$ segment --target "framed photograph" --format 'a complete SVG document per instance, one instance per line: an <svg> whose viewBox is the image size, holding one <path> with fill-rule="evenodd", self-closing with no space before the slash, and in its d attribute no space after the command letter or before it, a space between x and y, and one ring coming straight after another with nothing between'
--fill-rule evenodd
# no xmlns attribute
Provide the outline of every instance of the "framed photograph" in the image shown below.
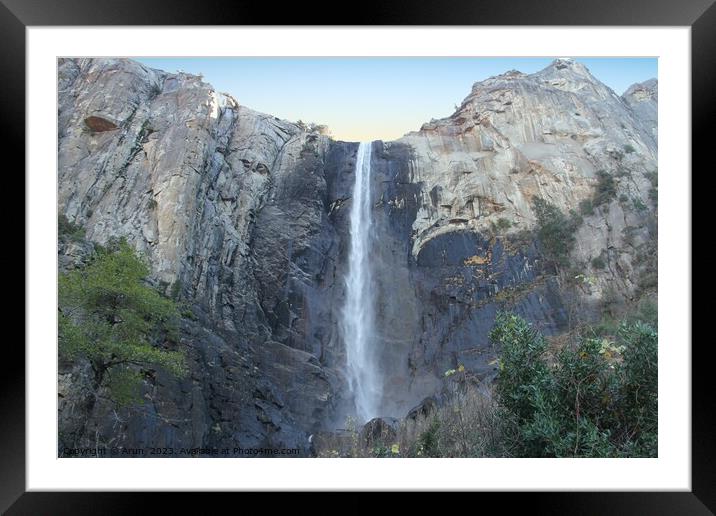
<svg viewBox="0 0 716 516"><path fill-rule="evenodd" d="M125 2L4 2L0 10L6 78L2 103L7 149L24 148L26 204L26 350L10 360L4 396L2 506L9 514L82 512L90 496L94 510L126 512L139 491L529 491L536 511L710 514L716 505L707 351L691 341L691 172L693 159L708 153L716 10L708 0L681 3L611 2L574 7L567 2L456 5L439 13L425 4L406 13L390 2L358 13L350 25L317 22L295 6L276 16L267 7Z"/></svg>

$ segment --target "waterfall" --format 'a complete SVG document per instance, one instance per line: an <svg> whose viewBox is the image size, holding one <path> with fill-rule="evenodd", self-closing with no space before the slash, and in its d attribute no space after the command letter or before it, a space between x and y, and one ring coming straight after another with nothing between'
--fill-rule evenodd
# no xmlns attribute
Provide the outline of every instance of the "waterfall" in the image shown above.
<svg viewBox="0 0 716 516"><path fill-rule="evenodd" d="M340 325L346 351L349 387L355 401L356 416L361 423L378 416L381 389L375 356L376 346L374 300L371 269L371 239L372 224L370 183L371 161L371 143L360 143L358 150L355 171L355 180L351 202L350 219L350 246L348 260L348 271L345 278L346 294Z"/></svg>

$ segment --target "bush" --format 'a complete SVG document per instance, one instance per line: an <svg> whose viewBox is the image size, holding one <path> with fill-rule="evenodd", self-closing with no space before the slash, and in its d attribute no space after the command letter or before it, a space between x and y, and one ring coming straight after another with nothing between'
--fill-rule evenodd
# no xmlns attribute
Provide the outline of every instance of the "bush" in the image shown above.
<svg viewBox="0 0 716 516"><path fill-rule="evenodd" d="M512 224L511 223L507 218L502 217L497 220L497 225L498 229L502 230L506 230L510 228Z"/></svg>
<svg viewBox="0 0 716 516"><path fill-rule="evenodd" d="M58 236L62 237L63 236L70 238L72 240L82 240L85 236L85 230L80 226L69 221L63 213L58 216Z"/></svg>
<svg viewBox="0 0 716 516"><path fill-rule="evenodd" d="M658 328L658 306L656 300L648 297L645 297L639 301L635 314L631 316L628 320L631 323L642 322L654 328Z"/></svg>
<svg viewBox="0 0 716 516"><path fill-rule="evenodd" d="M642 200L636 197L635 196L632 200L633 206L635 210L640 212L644 211L648 208L647 207L643 202Z"/></svg>
<svg viewBox="0 0 716 516"><path fill-rule="evenodd" d="M634 147L633 146L629 144L625 144L623 147L623 149L626 154L630 154L635 152L636 151Z"/></svg>
<svg viewBox="0 0 716 516"><path fill-rule="evenodd" d="M584 335L576 344L566 346L556 355L554 367L547 364L545 339L526 322L516 315L499 313L490 335L490 340L502 350L496 387L500 403L513 416L517 430L515 449L517 455L531 457L590 457L657 456L657 332L650 326L639 322L621 325L616 341Z"/></svg>
<svg viewBox="0 0 716 516"><path fill-rule="evenodd" d="M442 405L423 406L420 411L405 418L398 426L395 433L387 432L368 441L361 438L362 430L356 428L354 421L349 418L343 432L324 437L316 442L315 454L320 457L413 457L417 458L456 457L507 457L512 456L513 426L510 414L496 404L492 392L474 384L475 378L464 369L458 368L451 377L452 392L447 396Z"/></svg>
<svg viewBox="0 0 716 516"><path fill-rule="evenodd" d="M596 186L592 202L594 206L599 206L610 202L616 195L616 184L612 175L602 169L597 172L597 178L598 182Z"/></svg>
<svg viewBox="0 0 716 516"><path fill-rule="evenodd" d="M623 325L618 335L624 344L623 364L620 371L623 384L624 415L627 423L622 430L628 445L633 448L634 456L657 456L658 409L658 333L652 326L639 322L629 325Z"/></svg>
<svg viewBox="0 0 716 516"><path fill-rule="evenodd" d="M558 265L566 265L569 254L575 243L574 233L581 223L581 218L574 212L569 218L556 207L540 198L535 198L533 206L537 219L537 234L547 257Z"/></svg>
<svg viewBox="0 0 716 516"><path fill-rule="evenodd" d="M440 457L440 452L438 444L438 434L440 430L440 422L437 417L433 417L427 429L420 433L417 442L417 446L415 452L416 456L431 457Z"/></svg>
<svg viewBox="0 0 716 516"><path fill-rule="evenodd" d="M518 418L518 422L523 422L532 416L535 397L547 387L544 383L550 381L548 367L542 358L546 350L546 342L542 336L520 317L507 313L499 313L490 334L490 341L501 348L501 356L498 362L499 372L497 387L497 393L505 407Z"/></svg>
<svg viewBox="0 0 716 516"><path fill-rule="evenodd" d="M594 209L593 204L591 199L587 199L579 202L579 213L583 216L588 216L594 214Z"/></svg>
<svg viewBox="0 0 716 516"><path fill-rule="evenodd" d="M481 392L475 387L466 387L453 395L451 399L423 422L416 421L416 425L421 429L416 440L405 439L410 434L404 429L399 434L400 448L405 450L410 457L503 457L512 455L509 447L510 439L507 431L509 423L489 393Z"/></svg>
<svg viewBox="0 0 716 516"><path fill-rule="evenodd" d="M499 217L495 223L495 221L491 221L491 229L494 234L503 233L513 226L509 219L503 217Z"/></svg>
<svg viewBox="0 0 716 516"><path fill-rule="evenodd" d="M651 187L648 194L650 199L656 207L658 203L658 172L659 171L655 170L650 172L645 173L644 176L651 182Z"/></svg>
<svg viewBox="0 0 716 516"><path fill-rule="evenodd" d="M100 249L96 258L84 268L61 274L58 281L59 295L59 352L62 357L72 360L82 357L91 362L95 391L106 385L116 401L122 405L137 399L141 368L160 366L178 377L185 373L184 357L180 352L163 350L153 344L160 339L175 339L177 308L173 301L162 296L143 281L149 272L148 267L136 255L125 241L120 241L112 250Z"/></svg>
<svg viewBox="0 0 716 516"><path fill-rule="evenodd" d="M600 253L600 255L594 258L593 258L591 262L593 267L600 270L604 269L606 267L606 263L602 255Z"/></svg>

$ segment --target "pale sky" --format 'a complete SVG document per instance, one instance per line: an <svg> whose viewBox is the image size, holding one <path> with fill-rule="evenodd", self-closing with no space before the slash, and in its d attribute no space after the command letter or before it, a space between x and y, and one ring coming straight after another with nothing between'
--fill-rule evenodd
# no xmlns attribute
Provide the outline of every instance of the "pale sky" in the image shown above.
<svg viewBox="0 0 716 516"><path fill-rule="evenodd" d="M201 75L220 92L230 93L242 105L283 119L326 124L335 139L347 141L393 140L410 131L418 130L424 122L449 116L470 92L473 83L514 69L527 73L533 73L547 66L553 58L515 58L341 57L294 57L290 58L256 57L223 58L134 58L148 66L171 72L182 71ZM621 95L633 83L657 77L657 58L575 58L588 68L593 75Z"/></svg>

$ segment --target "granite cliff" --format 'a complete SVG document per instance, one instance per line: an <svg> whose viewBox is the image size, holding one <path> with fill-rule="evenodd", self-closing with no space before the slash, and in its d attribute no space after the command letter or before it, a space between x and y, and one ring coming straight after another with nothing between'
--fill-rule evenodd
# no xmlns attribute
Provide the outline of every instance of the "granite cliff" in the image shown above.
<svg viewBox="0 0 716 516"><path fill-rule="evenodd" d="M82 445L204 447L298 446L307 455L309 434L340 427L352 411L345 376L345 350L336 329L345 286L348 215L358 143L334 141L318 126L293 123L253 111L192 75L164 73L125 59L60 59L58 66L58 212L85 229L86 241L59 240L61 271L88 259L93 246L122 236L150 261L154 285L189 308L181 324L180 345L189 359L190 376L179 381L157 370L143 382L143 405L118 411L109 401L88 404L87 364L60 362L60 448ZM488 383L495 373L494 352L486 338L497 311L506 307L535 322L546 335L558 335L656 291L657 81L634 85L621 97L594 78L584 66L570 59L559 59L543 70L529 75L514 71L477 83L457 111L393 142L373 142L372 185L376 245L374 259L385 416L402 417L427 396L439 400L449 387L444 371L463 365L478 382ZM538 197L579 219L567 267L556 267L545 256L543 243L536 237L534 201Z"/></svg>

